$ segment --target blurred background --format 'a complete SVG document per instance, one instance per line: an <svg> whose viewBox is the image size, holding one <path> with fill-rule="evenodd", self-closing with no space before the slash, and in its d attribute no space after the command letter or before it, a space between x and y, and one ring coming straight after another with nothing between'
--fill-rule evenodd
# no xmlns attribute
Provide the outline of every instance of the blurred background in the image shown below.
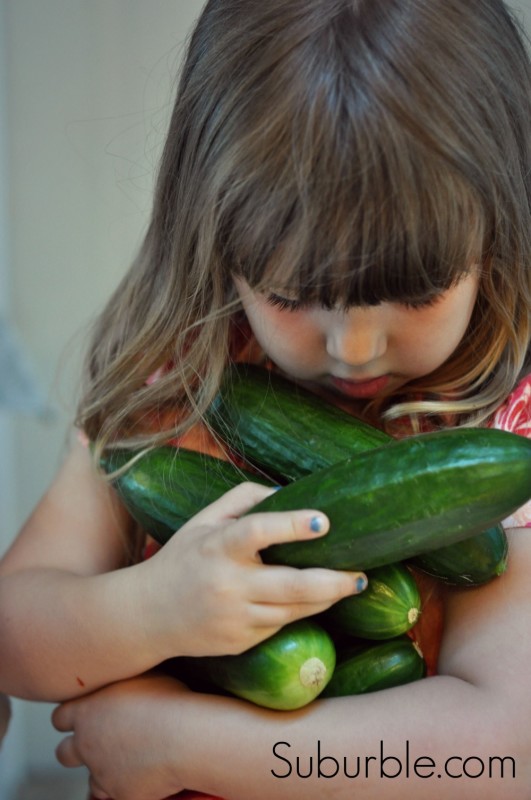
<svg viewBox="0 0 531 800"><path fill-rule="evenodd" d="M86 329L130 263L146 227L156 167L169 118L175 82L186 39L203 4L201 0L0 0L0 371L0 554L5 550L54 475L64 450L65 437L73 412ZM52 705L13 701L13 716L9 732L0 749L0 799L6 800L76 800L83 797L83 773L61 770L53 752L60 738L49 723ZM531 0L511 0L519 20L531 31Z"/></svg>
<svg viewBox="0 0 531 800"><path fill-rule="evenodd" d="M60 461L75 402L80 362L87 327L127 268L145 230L151 203L153 181L169 118L176 79L185 41L202 7L201 0L0 0L0 371L0 552L4 551L48 485ZM68 783L61 794L62 776L68 773L55 762L54 749L60 738L50 725L51 705L13 701L13 718L0 752L0 800L37 800L77 798L76 788Z"/></svg>

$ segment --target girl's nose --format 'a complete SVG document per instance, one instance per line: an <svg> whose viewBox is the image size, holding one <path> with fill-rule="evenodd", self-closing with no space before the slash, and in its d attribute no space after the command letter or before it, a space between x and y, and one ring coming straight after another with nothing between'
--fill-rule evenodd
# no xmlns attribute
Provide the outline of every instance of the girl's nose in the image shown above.
<svg viewBox="0 0 531 800"><path fill-rule="evenodd" d="M334 311L329 319L326 335L326 348L329 355L335 360L349 366L361 368L374 362L385 354L387 347L387 337L384 320L384 315L381 305L361 308L352 308L345 312Z"/></svg>

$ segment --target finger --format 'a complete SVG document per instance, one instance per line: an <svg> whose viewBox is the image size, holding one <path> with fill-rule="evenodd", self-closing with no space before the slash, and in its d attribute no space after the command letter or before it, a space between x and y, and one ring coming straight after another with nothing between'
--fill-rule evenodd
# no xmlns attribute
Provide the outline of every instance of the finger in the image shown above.
<svg viewBox="0 0 531 800"><path fill-rule="evenodd" d="M65 732L73 730L73 710L71 704L67 702L65 702L56 707L52 713L51 720L54 727L61 732Z"/></svg>
<svg viewBox="0 0 531 800"><path fill-rule="evenodd" d="M204 508L194 516L192 521L194 526L201 525L215 525L228 520L238 518L275 491L276 487L269 487L248 481L244 481L227 492L220 498ZM180 530L185 530L191 523L187 523Z"/></svg>
<svg viewBox="0 0 531 800"><path fill-rule="evenodd" d="M70 735L61 740L55 751L56 757L60 764L65 767L69 768L82 766L83 762L80 757L76 747L74 735Z"/></svg>
<svg viewBox="0 0 531 800"><path fill-rule="evenodd" d="M298 569L280 566L263 566L253 571L249 587L249 599L256 603L289 605L290 604L305 604L330 605L347 596L361 593L367 586L367 575L362 572L350 572L320 568Z"/></svg>
<svg viewBox="0 0 531 800"><path fill-rule="evenodd" d="M226 526L220 539L227 551L235 555L255 556L258 552L273 544L311 539L327 534L329 527L329 520L324 514L316 510L306 510L259 513L246 515Z"/></svg>
<svg viewBox="0 0 531 800"><path fill-rule="evenodd" d="M291 623L301 619L313 617L325 611L330 607L330 603L320 604L309 604L271 605L263 604L257 605L252 609L251 616L253 623L253 628L257 635L262 639L267 638L282 628Z"/></svg>

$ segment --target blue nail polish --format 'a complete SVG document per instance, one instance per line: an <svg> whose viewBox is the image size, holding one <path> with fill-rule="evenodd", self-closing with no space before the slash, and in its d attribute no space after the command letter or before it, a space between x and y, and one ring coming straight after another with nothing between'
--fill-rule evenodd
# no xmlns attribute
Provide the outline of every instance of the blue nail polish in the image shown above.
<svg viewBox="0 0 531 800"><path fill-rule="evenodd" d="M361 593L367 586L367 580L365 577L359 576L356 580L356 589L358 593Z"/></svg>
<svg viewBox="0 0 531 800"><path fill-rule="evenodd" d="M310 530L315 533L318 533L322 531L324 527L324 519L320 516L313 516L310 521Z"/></svg>

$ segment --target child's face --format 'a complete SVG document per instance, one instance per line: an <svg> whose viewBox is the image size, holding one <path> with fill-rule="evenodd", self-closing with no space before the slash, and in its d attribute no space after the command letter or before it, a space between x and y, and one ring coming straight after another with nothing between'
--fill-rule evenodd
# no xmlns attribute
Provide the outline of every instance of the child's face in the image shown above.
<svg viewBox="0 0 531 800"><path fill-rule="evenodd" d="M428 374L440 366L453 352L461 340L468 326L477 296L478 278L474 270L456 285L438 296L432 304L418 307L388 302L375 306L353 307L346 311L325 308L319 305L289 306L291 298L279 292L285 303L277 295L258 292L251 289L243 279L235 277L235 284L253 332L264 351L283 372L298 380L317 384L321 387L354 399L368 399L401 387L410 381Z"/></svg>

